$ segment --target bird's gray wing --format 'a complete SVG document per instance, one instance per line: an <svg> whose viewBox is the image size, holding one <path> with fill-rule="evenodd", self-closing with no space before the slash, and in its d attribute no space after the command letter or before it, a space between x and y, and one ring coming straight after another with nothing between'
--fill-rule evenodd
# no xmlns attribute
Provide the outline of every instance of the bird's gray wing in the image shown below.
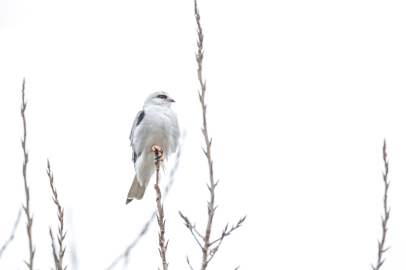
<svg viewBox="0 0 406 270"><path fill-rule="evenodd" d="M135 145L135 140L136 140L135 136L135 132L136 128L140 125L145 116L145 111L143 110L139 112L138 113L133 123L133 124L129 138L130 140L130 144L132 148L132 159L134 163L134 167L135 166L138 156L142 154L140 153L142 152L138 153Z"/></svg>

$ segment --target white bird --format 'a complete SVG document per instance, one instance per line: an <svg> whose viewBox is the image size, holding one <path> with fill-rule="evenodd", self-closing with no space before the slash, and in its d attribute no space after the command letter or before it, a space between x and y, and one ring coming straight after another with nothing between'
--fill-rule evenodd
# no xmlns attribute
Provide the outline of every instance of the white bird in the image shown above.
<svg viewBox="0 0 406 270"><path fill-rule="evenodd" d="M134 163L135 175L133 182L127 196L126 204L130 203L135 198L138 200L142 199L151 178L155 170L155 166L154 161L156 152L160 161L168 160L169 155L175 153L179 144L180 132L178 124L177 114L170 108L175 101L171 98L167 92L159 91L148 96L144 103L143 109L137 115L134 121L130 134L130 138L132 149L132 159Z"/></svg>

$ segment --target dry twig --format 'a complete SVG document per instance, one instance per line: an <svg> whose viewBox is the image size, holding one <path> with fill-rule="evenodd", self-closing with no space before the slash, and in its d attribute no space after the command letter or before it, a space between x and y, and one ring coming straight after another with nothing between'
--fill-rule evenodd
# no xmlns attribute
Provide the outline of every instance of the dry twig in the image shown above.
<svg viewBox="0 0 406 270"><path fill-rule="evenodd" d="M56 251L54 243L53 233L51 227L49 228L49 232L51 239L51 244L53 252L53 256L56 270L60 270L60 264L58 260L58 258L56 254Z"/></svg>
<svg viewBox="0 0 406 270"><path fill-rule="evenodd" d="M214 244L218 242L220 242L215 246L217 247L212 248L209 250L209 254L206 265L210 262L218 250L222 242L225 237L230 235L232 231L233 231L242 226L242 224L245 220L246 216L239 220L239 221L236 226L233 225L232 227L228 229L228 223L222 233L221 237L209 243L208 246L210 247ZM202 250L204 249L204 248L196 236L195 233L201 238L204 240L205 238L196 230L195 225L192 225L187 217L186 217L179 211L180 216L182 217L185 222L185 226L189 229L197 242ZM189 261L188 257L187 256L187 261L189 266L192 268Z"/></svg>
<svg viewBox="0 0 406 270"><path fill-rule="evenodd" d="M130 253L132 250L138 243L143 236L148 230L157 213L156 209L149 219L145 224L143 228L132 243L127 247L125 251L114 260L106 270L112 270L117 264L121 259L124 259L123 269L127 269L126 268L129 262L130 257ZM179 146L175 160L174 166L171 171L169 175L169 181L167 186L166 186L164 194L165 194L163 201L166 199L173 184L178 167L179 167L180 159L182 152L184 141L186 137L186 129L182 133L182 140Z"/></svg>
<svg viewBox="0 0 406 270"><path fill-rule="evenodd" d="M222 233L222 236L216 240L210 243L209 246L210 246L219 241L218 245L215 247L211 249L209 253L210 257L207 262L207 264L210 262L218 250L222 242L225 237L231 234L231 232L235 230L240 227L245 220L246 216L245 216L241 219L240 219L236 226L232 226L227 232L228 224L226 226Z"/></svg>
<svg viewBox="0 0 406 270"><path fill-rule="evenodd" d="M7 247L14 238L15 232L20 220L21 214L21 207L18 213L17 218L14 225L10 236L9 239L8 239L0 250L0 258Z"/></svg>
<svg viewBox="0 0 406 270"><path fill-rule="evenodd" d="M156 191L156 200L157 204L158 214L156 215L158 224L160 228L160 232L158 233L159 239L159 244L160 248L158 248L160 256L162 260L163 270L167 270L168 268L168 264L166 261L166 252L169 241L170 240L168 240L165 245L165 236L164 238L165 230L165 224L166 220L164 220L164 214L163 205L161 202L162 195L159 186L159 173L160 163L159 159L156 159L155 163L156 167L156 183L154 187Z"/></svg>
<svg viewBox="0 0 406 270"><path fill-rule="evenodd" d="M114 260L106 270L112 270L118 263L121 259L124 259L124 263L123 268L124 270L128 264L130 256L129 255L132 250L138 243L142 237L148 230L150 226L156 215L156 210L151 216L147 222L145 224L142 230L131 244L127 247L125 251Z"/></svg>
<svg viewBox="0 0 406 270"><path fill-rule="evenodd" d="M186 256L187 262L191 270L194 270L189 261L188 256Z"/></svg>
<svg viewBox="0 0 406 270"><path fill-rule="evenodd" d="M199 99L202 107L203 125L202 132L204 136L206 144L206 150L203 149L208 162L210 178L210 187L208 184L207 186L210 192L210 200L208 203L208 219L205 234L203 235L197 231L195 225L192 226L188 218L183 215L179 212L180 216L184 219L186 227L190 230L193 236L201 248L203 254L201 270L205 270L208 264L214 256L223 240L227 236L234 230L240 227L244 221L245 217L241 219L235 227L233 226L228 232L227 230L228 224L220 238L212 242L210 240L213 219L215 211L218 206L214 207L215 188L219 182L214 183L213 170L213 162L211 158L211 151L212 139L208 135L206 115L207 106L205 102L206 85L206 81L203 82L202 75L202 64L204 55L203 48L203 40L204 38L200 21L200 15L197 6L196 0L195 1L195 14L197 26L198 42L197 40L198 52L196 55L196 60L198 64L198 71L197 69L199 84L200 82L201 92L199 92ZM210 250L209 249L212 245L220 240L220 242L216 247ZM202 239L203 243L200 242L197 236ZM191 267L188 258L187 260L190 267Z"/></svg>
<svg viewBox="0 0 406 270"><path fill-rule="evenodd" d="M58 227L58 234L59 252L58 256L56 256L55 251L53 240L52 231L50 227L50 232L52 243L54 258L56 270L64 270L68 267L63 268L63 257L65 253L66 247L67 246L63 247L63 240L65 239L66 233L67 232L63 233L64 225L64 210L61 206L58 199L58 195L56 190L53 185L54 180L52 170L51 172L49 160L47 160L47 173L50 181L50 185L53 195L52 199L57 207L58 211L58 213L57 213L60 224Z"/></svg>
<svg viewBox="0 0 406 270"><path fill-rule="evenodd" d="M386 160L387 155L386 150L386 140L384 140L383 151L383 156L385 167L385 172L382 172L383 176L383 180L385 185L384 200L383 198L384 206L384 213L385 215L384 219L381 215L381 222L383 231L382 233L382 237L380 241L378 239L378 256L377 263L375 267L371 264L373 270L379 270L383 263L384 263L385 259L382 260L382 256L390 247L384 249L384 245L386 237L387 227L387 223L389 219L390 211L390 207L388 210L387 201L387 194L390 182L389 180L388 182L389 165L387 159Z"/></svg>
<svg viewBox="0 0 406 270"><path fill-rule="evenodd" d="M26 171L28 160L28 153L26 150L26 127L25 112L27 104L25 100L25 80L24 78L22 88L22 97L21 114L23 119L24 133L24 137L22 141L22 146L24 154L23 173L25 189L26 199L26 206L22 206L26 214L27 218L27 232L29 240L29 245L30 259L28 264L24 259L24 261L30 270L33 270L33 261L35 252L35 248L33 248L32 243L32 231L33 217L30 216L29 199L30 201L29 188L27 184Z"/></svg>

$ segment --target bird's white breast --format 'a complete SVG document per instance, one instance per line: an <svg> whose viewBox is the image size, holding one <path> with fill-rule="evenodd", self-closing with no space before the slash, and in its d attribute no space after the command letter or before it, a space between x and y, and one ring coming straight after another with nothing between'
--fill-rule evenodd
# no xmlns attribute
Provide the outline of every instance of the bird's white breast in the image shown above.
<svg viewBox="0 0 406 270"><path fill-rule="evenodd" d="M143 120L140 125L136 130L137 134L136 133L137 142L143 141L145 145L139 147L145 148L141 151L151 151L151 147L154 145L157 145L163 148L165 155L169 154L177 150L176 149L172 149L171 145L173 144L172 140L173 134L176 130L178 128L177 124L176 113L169 108L164 107L160 106L150 106L144 109L145 115Z"/></svg>

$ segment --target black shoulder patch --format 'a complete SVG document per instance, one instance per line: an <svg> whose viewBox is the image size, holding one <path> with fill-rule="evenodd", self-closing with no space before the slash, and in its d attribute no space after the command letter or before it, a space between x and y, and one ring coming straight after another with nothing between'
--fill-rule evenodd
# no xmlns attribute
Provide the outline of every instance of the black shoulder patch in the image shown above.
<svg viewBox="0 0 406 270"><path fill-rule="evenodd" d="M134 163L135 164L138 158L142 153L142 152L138 154L135 152L133 152L132 155L132 159Z"/></svg>
<svg viewBox="0 0 406 270"><path fill-rule="evenodd" d="M138 118L136 125L137 126L140 124L143 119L145 115L145 111L143 110L142 110Z"/></svg>

